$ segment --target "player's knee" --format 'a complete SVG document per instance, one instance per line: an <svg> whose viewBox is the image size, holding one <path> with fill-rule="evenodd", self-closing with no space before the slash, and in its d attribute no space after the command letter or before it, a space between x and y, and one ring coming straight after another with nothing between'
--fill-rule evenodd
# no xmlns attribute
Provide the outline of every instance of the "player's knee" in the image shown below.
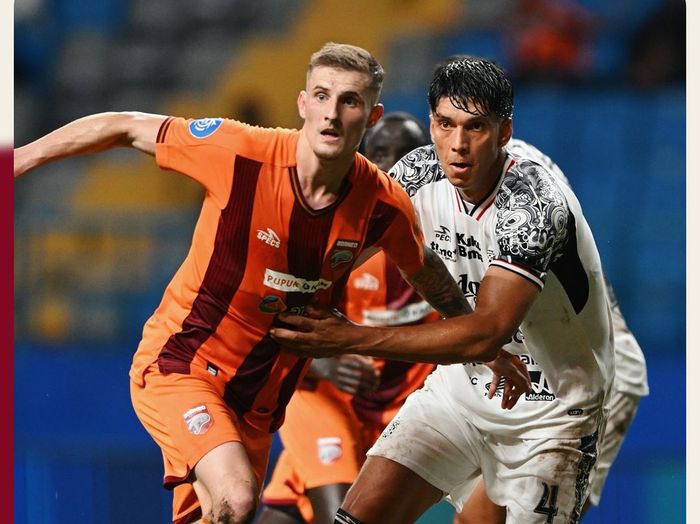
<svg viewBox="0 0 700 524"><path fill-rule="evenodd" d="M220 497L213 501L212 507L207 517L212 524L248 524L252 523L256 513L257 507L257 497L251 494L236 493Z"/></svg>

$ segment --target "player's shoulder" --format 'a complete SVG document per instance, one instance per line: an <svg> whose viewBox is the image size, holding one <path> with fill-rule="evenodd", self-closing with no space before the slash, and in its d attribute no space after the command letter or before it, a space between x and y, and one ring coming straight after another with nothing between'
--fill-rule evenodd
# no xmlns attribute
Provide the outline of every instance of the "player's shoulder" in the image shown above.
<svg viewBox="0 0 700 524"><path fill-rule="evenodd" d="M253 125L233 119L216 117L191 119L179 118L173 120L177 126L187 137L190 145L205 144L229 149L236 154L257 161L280 164L293 164L295 160L295 148L299 133L297 130L280 128L269 128Z"/></svg>
<svg viewBox="0 0 700 524"><path fill-rule="evenodd" d="M537 202L568 209L567 195L560 182L552 172L535 159L527 157L519 157L509 156L509 165L504 176L502 184L496 198L496 207L509 207L526 205L531 205Z"/></svg>
<svg viewBox="0 0 700 524"><path fill-rule="evenodd" d="M522 158L529 159L543 167L552 173L561 181L570 187L568 179L559 166L546 154L532 144L520 139L512 138L507 144L506 149L510 156L517 158Z"/></svg>
<svg viewBox="0 0 700 524"><path fill-rule="evenodd" d="M444 174L440 166L439 159L433 143L413 150L402 157L392 168L389 172L389 175L400 184L411 197L415 195L422 187L445 178Z"/></svg>
<svg viewBox="0 0 700 524"><path fill-rule="evenodd" d="M356 153L355 166L351 181L356 190L374 194L377 199L387 201L403 200L408 197L402 187L386 173L360 153Z"/></svg>

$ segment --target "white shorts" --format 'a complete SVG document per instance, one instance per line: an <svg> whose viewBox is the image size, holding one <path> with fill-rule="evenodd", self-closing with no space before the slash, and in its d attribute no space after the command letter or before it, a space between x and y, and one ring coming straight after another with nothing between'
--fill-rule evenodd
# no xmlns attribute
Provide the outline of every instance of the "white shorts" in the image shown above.
<svg viewBox="0 0 700 524"><path fill-rule="evenodd" d="M594 506L598 506L605 481L611 466L618 454L623 441L636 414L641 397L613 389L607 405L609 411L604 433L599 448L599 456L591 480L591 488L589 500Z"/></svg>
<svg viewBox="0 0 700 524"><path fill-rule="evenodd" d="M412 394L367 454L386 458L402 464L445 493L446 498L459 512L483 474L487 495L497 504L507 507L507 524L569 524L578 522L583 504L588 495L590 473L596 461L597 434L589 437L570 439L520 439L485 434L451 408L453 402L435 387L435 382L429 379L424 387Z"/></svg>

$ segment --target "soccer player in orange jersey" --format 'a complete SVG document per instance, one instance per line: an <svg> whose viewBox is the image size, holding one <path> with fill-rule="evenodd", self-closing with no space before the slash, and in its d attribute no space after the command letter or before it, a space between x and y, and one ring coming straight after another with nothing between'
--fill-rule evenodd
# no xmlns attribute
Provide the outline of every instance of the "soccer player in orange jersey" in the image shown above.
<svg viewBox="0 0 700 524"><path fill-rule="evenodd" d="M283 326L276 314L282 311L303 315L310 304L337 307L352 266L383 248L409 281L444 317L470 312L470 307L438 257L425 247L410 200L400 186L357 152L364 130L375 125L384 111L378 100L384 73L376 59L364 49L344 44L328 44L310 58L305 87L296 99L303 123L302 130L265 129L222 118L192 120L142 113L103 113L78 119L15 151L15 178L42 164L73 155L95 153L124 145L154 156L159 167L184 173L204 186L205 196L188 255L168 285L159 306L146 323L130 370L132 403L141 422L161 448L164 461L164 486L173 489L173 521L181 524L192 522L248 523L254 518L273 433L284 421L285 407L310 362L284 349L268 335L270 328ZM502 405L513 404L530 384L522 366L506 351L488 365L514 387Z"/></svg>
<svg viewBox="0 0 700 524"><path fill-rule="evenodd" d="M364 461L366 452L412 391L420 387L434 368L433 364L397 362L352 355L313 360L307 375L288 405L285 422L279 432L284 446L262 498L265 506L257 520L257 524L287 524L298 523L331 524L344 496ZM367 325L403 325L437 320L439 316L401 277L397 268L383 253L379 253L351 273L342 310L351 321ZM428 143L428 138L419 121L409 113L388 113L365 136L365 154L383 170L387 171L405 154Z"/></svg>

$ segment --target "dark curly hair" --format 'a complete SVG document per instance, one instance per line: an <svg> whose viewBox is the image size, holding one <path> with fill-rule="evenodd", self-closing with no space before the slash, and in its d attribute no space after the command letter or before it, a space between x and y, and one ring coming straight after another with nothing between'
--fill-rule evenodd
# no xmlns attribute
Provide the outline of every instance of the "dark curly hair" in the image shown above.
<svg viewBox="0 0 700 524"><path fill-rule="evenodd" d="M513 111L513 87L507 75L503 69L493 62L479 57L464 56L450 57L439 64L435 69L428 93L428 100L431 111L435 112L439 100L443 97L447 97L455 107L466 112L483 116L493 116L503 119L512 117ZM476 107L476 113L467 109L469 100Z"/></svg>

